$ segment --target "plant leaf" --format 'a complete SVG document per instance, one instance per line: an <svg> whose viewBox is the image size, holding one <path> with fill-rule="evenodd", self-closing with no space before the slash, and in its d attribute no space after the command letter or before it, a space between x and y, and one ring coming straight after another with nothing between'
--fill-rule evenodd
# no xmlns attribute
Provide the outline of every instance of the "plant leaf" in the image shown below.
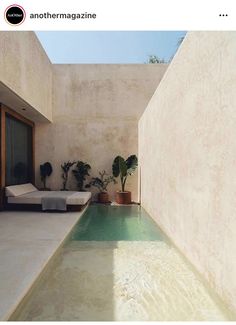
<svg viewBox="0 0 236 325"><path fill-rule="evenodd" d="M45 178L46 177L51 175L53 170L52 167L51 163L49 162L47 162L41 165L40 166L40 171L41 177Z"/></svg>
<svg viewBox="0 0 236 325"><path fill-rule="evenodd" d="M120 156L119 163L119 167L122 178L123 177L127 176L127 168L126 161L121 157Z"/></svg>
<svg viewBox="0 0 236 325"><path fill-rule="evenodd" d="M125 160L121 156L117 156L114 160L112 167L113 175L114 177L118 177L121 173L121 177L125 177L127 174L127 168Z"/></svg>
<svg viewBox="0 0 236 325"><path fill-rule="evenodd" d="M138 160L136 155L132 155L128 157L126 161L127 171L128 174L131 175L133 174L136 169L138 165Z"/></svg>
<svg viewBox="0 0 236 325"><path fill-rule="evenodd" d="M118 156L114 159L112 167L113 176L115 177L118 177L120 173L119 163L119 159L122 157Z"/></svg>

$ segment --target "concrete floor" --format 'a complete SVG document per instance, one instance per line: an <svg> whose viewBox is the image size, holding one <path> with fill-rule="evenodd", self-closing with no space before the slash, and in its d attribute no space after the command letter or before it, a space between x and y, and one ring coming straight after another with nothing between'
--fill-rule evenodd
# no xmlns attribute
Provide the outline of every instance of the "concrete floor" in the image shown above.
<svg viewBox="0 0 236 325"><path fill-rule="evenodd" d="M50 258L56 251L76 223L84 212L51 213L31 212L5 212L0 212L0 320L7 320L18 304L25 295L40 273L47 263Z"/></svg>

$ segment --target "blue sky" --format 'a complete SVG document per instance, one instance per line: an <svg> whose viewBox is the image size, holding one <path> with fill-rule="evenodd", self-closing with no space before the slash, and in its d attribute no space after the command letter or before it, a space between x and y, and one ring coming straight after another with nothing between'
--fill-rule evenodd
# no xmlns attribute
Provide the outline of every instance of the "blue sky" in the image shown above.
<svg viewBox="0 0 236 325"><path fill-rule="evenodd" d="M147 60L149 55L157 55L158 57L167 61L174 55L178 47L178 40L187 33L183 31L130 31L126 32L112 31L96 31L92 32L76 31L50 31L48 32L35 32L39 39L50 59L52 63L133 63L145 63Z"/></svg>

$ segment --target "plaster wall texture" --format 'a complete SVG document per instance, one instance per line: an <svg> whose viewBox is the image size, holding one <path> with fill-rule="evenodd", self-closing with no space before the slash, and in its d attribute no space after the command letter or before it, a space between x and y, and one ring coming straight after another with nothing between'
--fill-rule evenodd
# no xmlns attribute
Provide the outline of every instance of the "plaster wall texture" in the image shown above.
<svg viewBox="0 0 236 325"><path fill-rule="evenodd" d="M29 104L30 106L29 110L34 110L42 115L45 120L52 121L52 65L42 47L36 36L33 32L0 32L0 81L19 97ZM17 110L17 106L12 108ZM0 93L0 100L1 98L1 91Z"/></svg>
<svg viewBox="0 0 236 325"><path fill-rule="evenodd" d="M48 181L51 188L59 190L62 186L61 171L60 164L68 160L82 160L87 162L92 166L91 175L96 177L99 171L105 170L110 174L113 160L117 154L127 157L131 154L138 154L138 121L168 66L164 64L156 65L110 65L93 65L53 65L53 124L37 124L36 129L36 169L37 183L40 187L39 168L40 163L47 161L52 163L54 170ZM128 179L126 189L132 191L133 200L137 201L138 197L137 185L138 181L138 171ZM71 174L68 185L72 189L76 189L76 183L73 175ZM109 186L109 191L112 196L114 191L120 189L120 184L114 185Z"/></svg>
<svg viewBox="0 0 236 325"><path fill-rule="evenodd" d="M235 90L236 76L236 32L190 32L181 46L146 109L139 123L139 152L141 183L141 204L158 223L179 248L232 310L236 311L236 276L236 175L235 171L236 157L236 94Z"/></svg>

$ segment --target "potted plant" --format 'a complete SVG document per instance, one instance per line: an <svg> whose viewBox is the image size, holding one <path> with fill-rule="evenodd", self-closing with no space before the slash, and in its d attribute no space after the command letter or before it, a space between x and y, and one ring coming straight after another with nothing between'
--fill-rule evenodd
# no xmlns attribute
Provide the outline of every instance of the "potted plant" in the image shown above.
<svg viewBox="0 0 236 325"><path fill-rule="evenodd" d="M91 170L91 166L89 164L82 161L78 161L76 165L76 169L72 170L73 173L77 181L78 190L81 191L85 191L84 186L84 181L86 180L86 176L90 176L89 173L90 168Z"/></svg>
<svg viewBox="0 0 236 325"><path fill-rule="evenodd" d="M127 182L127 177L133 174L136 169L138 165L138 160L136 155L130 155L126 160L122 157L121 156L117 156L114 160L112 167L113 175L115 177L120 177L121 185L121 191L117 191L116 194L116 202L119 204L130 204L131 202L131 192L125 190L126 180Z"/></svg>
<svg viewBox="0 0 236 325"><path fill-rule="evenodd" d="M68 180L69 171L72 166L77 162L73 161L75 162L66 161L68 162L64 162L61 166L62 171L63 187L61 190L64 191L68 191L68 189L66 187Z"/></svg>
<svg viewBox="0 0 236 325"><path fill-rule="evenodd" d="M115 184L117 183L114 177L115 176L110 176L106 173L105 169L103 172L99 172L100 177L98 177L92 178L91 182L85 186L88 188L92 186L96 187L99 191L98 196L98 202L103 203L109 203L109 196L107 192L107 188L109 184L113 182Z"/></svg>
<svg viewBox="0 0 236 325"><path fill-rule="evenodd" d="M46 181L47 177L48 177L52 174L52 170L53 172L52 166L50 162L47 162L41 165L40 166L40 172L41 180L43 184L43 188L40 190L48 191L46 190L50 190L50 188L47 188L46 185Z"/></svg>

